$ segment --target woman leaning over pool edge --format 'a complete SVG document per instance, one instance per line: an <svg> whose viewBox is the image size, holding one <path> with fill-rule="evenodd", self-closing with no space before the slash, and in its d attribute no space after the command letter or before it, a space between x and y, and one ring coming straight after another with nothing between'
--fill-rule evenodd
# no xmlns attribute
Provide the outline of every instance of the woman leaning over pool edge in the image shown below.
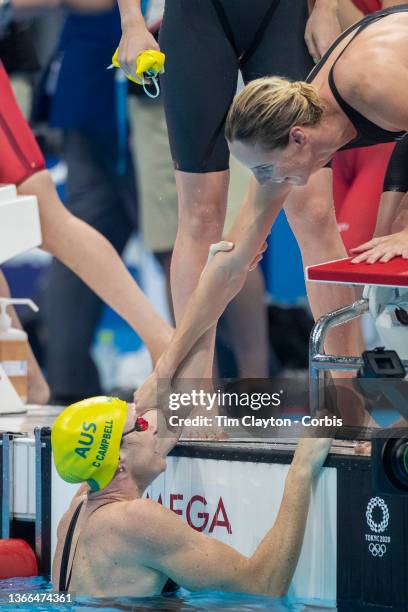
<svg viewBox="0 0 408 612"><path fill-rule="evenodd" d="M353 124L330 96L326 96L325 89L306 82L294 82L278 77L269 77L253 81L236 97L228 115L226 126L226 137L229 142L231 151L238 159L252 170L257 181L261 186L270 183L298 186L306 185L311 175L329 163L335 152L358 140L358 132ZM377 261L386 262L396 255L408 258L408 227L392 235L379 237L351 250L364 253L354 259L356 263L363 261L370 263ZM391 120L394 109L384 109L382 122L389 132L408 129L408 113L404 118L402 109L400 115ZM362 108L367 103L363 99Z"/></svg>
<svg viewBox="0 0 408 612"><path fill-rule="evenodd" d="M245 199L232 229L223 245L224 252L218 252L207 265L187 305L184 316L171 342L160 358L148 384L144 385L141 404L154 406L158 379L173 378L175 371L174 364L181 362L204 332L213 328L214 317L239 290L278 214L292 189L300 189L307 198L306 184L315 172L326 165L336 151L352 141L352 147L396 140L408 130L408 110L401 82L404 77L408 80L408 67L401 58L408 58L408 5L369 16L339 38L311 75L314 84L288 81L274 77L253 81L235 98L227 119L226 135L233 153L257 175L251 183L252 196ZM408 229L397 233L377 238L355 250L363 252L356 260L387 261L398 254L408 258ZM327 238L316 231L316 236L311 236L318 246ZM341 88L342 99L338 90L334 97L335 80ZM329 86L330 74L336 61L336 70ZM296 217L292 217L292 223L298 223ZM137 392L134 400L140 400Z"/></svg>

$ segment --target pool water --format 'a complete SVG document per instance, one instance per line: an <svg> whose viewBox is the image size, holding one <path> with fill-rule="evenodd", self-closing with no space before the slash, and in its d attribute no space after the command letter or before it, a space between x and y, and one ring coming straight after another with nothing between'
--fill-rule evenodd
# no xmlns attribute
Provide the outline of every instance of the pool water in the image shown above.
<svg viewBox="0 0 408 612"><path fill-rule="evenodd" d="M183 612L189 612L213 610L218 611L247 611L268 610L274 612L313 612L333 612L335 608L318 604L310 605L292 601L288 598L278 600L270 597L225 593L210 591L191 593L183 589L179 590L175 596L161 596L149 598L131 598L99 599L84 597L75 597L75 602L71 604L35 603L9 603L9 594L36 593L42 593L51 592L52 587L50 582L46 579L41 577L19 578L5 580L0 580L0 612L8 612L19 610L39 612L44 611L49 612L54 610L59 612L97 610L102 612L123 611L146 611L161 610Z"/></svg>

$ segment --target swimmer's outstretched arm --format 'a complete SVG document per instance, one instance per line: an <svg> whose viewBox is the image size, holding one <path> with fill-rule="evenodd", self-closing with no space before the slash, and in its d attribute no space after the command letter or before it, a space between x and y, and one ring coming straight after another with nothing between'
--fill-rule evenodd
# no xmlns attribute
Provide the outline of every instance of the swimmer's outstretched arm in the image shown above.
<svg viewBox="0 0 408 612"><path fill-rule="evenodd" d="M254 179L250 188L255 197L247 197L242 206L232 229L226 239L234 244L232 251L217 253L207 265L202 274L198 284L185 309L183 317L170 344L164 352L156 367L156 375L160 378L173 378L177 369L199 339L211 328L215 325L228 304L242 288L249 270L259 251L260 247L265 241L276 218L291 188L291 186L271 183L260 187Z"/></svg>
<svg viewBox="0 0 408 612"><path fill-rule="evenodd" d="M208 346L205 333L215 325L228 304L238 292L242 286L249 270L269 232L272 225L291 187L273 184L260 188L254 179L250 189L256 191L256 197L250 192L241 209L228 239L234 242L233 250L226 252L218 251L207 264L201 276L198 284L185 309L182 319L169 345L160 358L153 373L136 392L134 397L139 415L158 410L160 436L158 437L159 451L163 456L167 455L177 442L181 434L180 429L171 433L163 434L168 415L168 392L178 391L172 386L182 379L202 379L205 374L208 363ZM168 382L168 391L163 393L164 381Z"/></svg>
<svg viewBox="0 0 408 612"><path fill-rule="evenodd" d="M162 393L158 392L154 409L146 413L142 406L146 407L146 401L150 401L155 393L156 385L164 383L157 380L153 374L138 390L135 394L135 399L138 404L138 414L145 414L145 418L158 429L158 433L156 445L157 450L163 457L167 456L176 445L183 432L183 427L169 427L169 417L175 414L169 410L169 393L191 393L192 389L213 393L212 381L205 378L208 364L208 346L204 335L197 342L176 372L173 380L168 382L171 386L167 392ZM191 405L186 407L180 406L177 412L178 419L188 418L193 409Z"/></svg>
<svg viewBox="0 0 408 612"><path fill-rule="evenodd" d="M287 591L296 568L302 544L310 500L312 482L320 470L329 450L331 441L327 439L305 439L300 441L287 476L282 500L276 520L251 557L246 557L224 543L194 530L171 511L150 500L140 500L133 507L129 507L129 525L144 525L143 529L137 529L132 536L140 563L158 570L171 578L178 584L190 590L211 589L283 596ZM240 529L245 529L246 525L240 525Z"/></svg>

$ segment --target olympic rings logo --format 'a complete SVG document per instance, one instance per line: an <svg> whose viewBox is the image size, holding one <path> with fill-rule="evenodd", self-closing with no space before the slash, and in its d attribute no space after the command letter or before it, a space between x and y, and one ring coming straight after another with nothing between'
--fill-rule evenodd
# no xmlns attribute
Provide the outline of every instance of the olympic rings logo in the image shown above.
<svg viewBox="0 0 408 612"><path fill-rule="evenodd" d="M366 513L367 524L373 532L377 533L381 533L385 531L388 526L389 520L389 511L387 506L383 499L378 497L375 497L370 500L367 506ZM375 507L380 508L383 514L381 522L378 523L373 520L372 513Z"/></svg>
<svg viewBox="0 0 408 612"><path fill-rule="evenodd" d="M370 553L375 557L379 557L381 558L385 554L387 549L385 545L385 544L370 543L369 548Z"/></svg>

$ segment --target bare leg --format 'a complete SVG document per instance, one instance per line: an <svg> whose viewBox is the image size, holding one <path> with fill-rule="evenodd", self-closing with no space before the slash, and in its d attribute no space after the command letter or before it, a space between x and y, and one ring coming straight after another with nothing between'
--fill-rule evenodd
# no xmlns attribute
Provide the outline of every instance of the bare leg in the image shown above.
<svg viewBox="0 0 408 612"><path fill-rule="evenodd" d="M303 265L305 267L323 262L346 257L347 254L338 229L332 200L331 171L326 168L313 175L307 186L293 189L286 201L284 208L289 222L301 249ZM316 320L329 312L353 302L356 298L356 292L352 287L319 283L307 283L307 291L312 312ZM326 343L326 351L331 354L360 355L363 349L363 341L358 322L354 322L346 327L331 330Z"/></svg>
<svg viewBox="0 0 408 612"><path fill-rule="evenodd" d="M49 398L50 393L49 388L35 357L29 344L28 359L28 393L27 402L30 404L46 404ZM10 297L10 292L8 284L2 272L0 270L0 297ZM22 329L22 326L14 308L10 306L8 311L12 319L12 324L14 328Z"/></svg>
<svg viewBox="0 0 408 612"><path fill-rule="evenodd" d="M261 270L257 268L249 273L243 288L234 300L230 303L225 312L228 325L228 335L231 341L238 367L239 377L244 378L266 378L268 374L268 327L266 307L264 302L265 296L265 286Z"/></svg>
<svg viewBox="0 0 408 612"><path fill-rule="evenodd" d="M342 258L347 256L337 225L331 194L331 171L324 169L314 175L307 186L292 191L285 205L285 212L300 246L304 267L326 261ZM356 291L353 287L320 283L307 283L307 290L310 304L315 320L328 313L353 302L357 297ZM325 349L328 354L361 355L364 345L358 319L350 323L331 330L327 338ZM359 399L353 402L341 402L340 410L347 426L375 426L375 422L369 416ZM332 371L333 378L344 379L345 387L349 384L345 379L351 378L354 374Z"/></svg>
<svg viewBox="0 0 408 612"><path fill-rule="evenodd" d="M221 237L224 224L229 180L229 171L199 174L187 173L177 171L175 174L179 199L179 220L178 231L174 248L171 269L171 280L173 301L176 323L180 320L187 302L196 285L207 260L210 245L219 241ZM212 373L215 333L215 329L209 331L205 336L203 341L208 357L206 376L210 377Z"/></svg>
<svg viewBox="0 0 408 612"><path fill-rule="evenodd" d="M172 290L176 321L180 319L186 304L197 283L208 257L209 246L221 239L225 216L229 176L229 171L200 174L186 173L177 171L176 180L179 197L179 220L178 231L173 254L171 273Z"/></svg>
<svg viewBox="0 0 408 612"><path fill-rule="evenodd" d="M171 336L171 329L161 318L139 288L110 243L100 234L91 227L68 212L60 201L48 172L44 171L34 175L18 187L18 192L23 195L34 194L38 198L43 239L43 248L51 253L75 273L103 300L128 322L131 327L139 334L149 350L155 362L168 344Z"/></svg>
<svg viewBox="0 0 408 612"><path fill-rule="evenodd" d="M268 376L269 370L269 354L268 331L267 308L265 302L265 287L262 273L259 268L249 273L243 288L228 306L224 315L228 328L228 338L233 349L238 369L238 376L242 378L263 378ZM224 235L227 235L235 220L241 203L253 174L232 156L230 160L230 181L226 219L224 227Z"/></svg>

